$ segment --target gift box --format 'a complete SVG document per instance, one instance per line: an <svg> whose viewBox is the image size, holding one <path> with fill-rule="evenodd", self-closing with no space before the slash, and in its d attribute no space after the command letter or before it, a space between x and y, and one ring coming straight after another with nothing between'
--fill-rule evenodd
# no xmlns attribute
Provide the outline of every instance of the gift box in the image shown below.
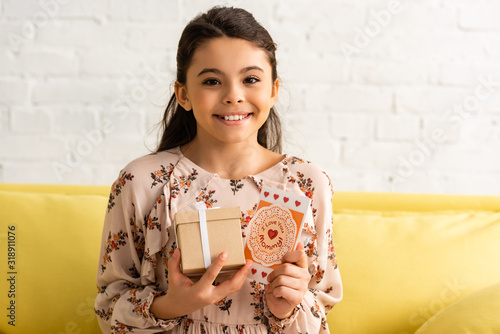
<svg viewBox="0 0 500 334"><path fill-rule="evenodd" d="M203 203L203 207L196 211L188 211L175 213L175 229L177 244L181 251L181 271L186 275L200 275L204 273L208 267L218 256L222 252L224 251L229 255L221 272L229 272L234 271L242 267L246 263L244 254L241 229L241 211L239 207L209 209L205 209Z"/></svg>

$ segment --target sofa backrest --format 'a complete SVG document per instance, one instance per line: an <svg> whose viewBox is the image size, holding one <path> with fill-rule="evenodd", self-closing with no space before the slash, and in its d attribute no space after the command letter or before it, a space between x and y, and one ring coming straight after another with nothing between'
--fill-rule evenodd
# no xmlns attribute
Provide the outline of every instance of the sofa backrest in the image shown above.
<svg viewBox="0 0 500 334"><path fill-rule="evenodd" d="M500 281L500 196L476 196L408 194L339 193L334 198L333 234L338 264L344 286L344 298L329 315L330 332L341 334L412 334L434 315L449 305L474 292L485 288Z"/></svg>
<svg viewBox="0 0 500 334"><path fill-rule="evenodd" d="M500 280L500 196L473 196L406 194L384 194L337 192L334 197L334 213L333 230L337 259L344 286L344 299L329 313L328 320L332 333L345 334L412 333L435 313L462 297ZM12 268L6 270L9 293L0 294L0 307L13 315L16 327L0 321L0 333L31 333L34 327L41 333L100 333L92 306L98 290L95 282L104 216L107 207L109 186L24 185L0 184L0 223L1 259L12 259Z"/></svg>
<svg viewBox="0 0 500 334"><path fill-rule="evenodd" d="M96 276L103 220L108 199L106 187L90 187L11 185L0 185L0 252L2 261L9 266L6 271L9 291L2 290L0 301L0 308L10 316L0 322L0 333L100 333L94 311L94 301L97 293Z"/></svg>

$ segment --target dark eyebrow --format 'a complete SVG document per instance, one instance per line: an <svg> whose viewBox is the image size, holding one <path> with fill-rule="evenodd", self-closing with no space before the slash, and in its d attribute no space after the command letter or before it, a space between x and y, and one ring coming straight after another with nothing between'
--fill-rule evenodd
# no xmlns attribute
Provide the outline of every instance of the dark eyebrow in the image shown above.
<svg viewBox="0 0 500 334"><path fill-rule="evenodd" d="M213 73L219 75L223 75L223 72L220 70L216 68L205 68L197 75L200 76L206 73ZM244 68L239 72L241 73L245 73L252 70L257 70L263 72L264 72L264 70L258 66L249 66Z"/></svg>
<svg viewBox="0 0 500 334"><path fill-rule="evenodd" d="M244 73L252 70L257 70L263 72L264 72L264 70L258 66L250 66L248 67L247 67L241 70L240 73Z"/></svg>
<svg viewBox="0 0 500 334"><path fill-rule="evenodd" d="M206 73L214 73L220 75L222 75L222 71L219 70L215 68L206 68L204 69L197 75L200 76Z"/></svg>

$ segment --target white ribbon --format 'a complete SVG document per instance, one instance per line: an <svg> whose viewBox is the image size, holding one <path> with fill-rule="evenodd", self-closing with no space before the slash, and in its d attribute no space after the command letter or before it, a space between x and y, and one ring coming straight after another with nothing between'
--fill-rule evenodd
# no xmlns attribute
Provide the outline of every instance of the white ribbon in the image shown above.
<svg viewBox="0 0 500 334"><path fill-rule="evenodd" d="M211 264L211 260L209 244L208 231L206 217L206 205L202 202L196 202L195 206L199 214L200 232L202 244L202 248L205 268L207 269Z"/></svg>

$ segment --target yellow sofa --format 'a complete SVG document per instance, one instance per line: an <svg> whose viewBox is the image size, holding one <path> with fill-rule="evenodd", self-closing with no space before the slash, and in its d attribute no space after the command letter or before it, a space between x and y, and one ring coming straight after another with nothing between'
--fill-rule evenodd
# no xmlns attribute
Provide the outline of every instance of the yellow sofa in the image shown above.
<svg viewBox="0 0 500 334"><path fill-rule="evenodd" d="M328 319L332 334L357 334L500 333L500 196L476 196L362 193L337 192L334 198L334 232L336 252L344 286L344 300L330 312ZM14 184L0 184L0 235L3 272L0 297L2 314L0 333L99 333L92 305L96 294L95 276L104 214L107 204L108 186L23 185Z"/></svg>

